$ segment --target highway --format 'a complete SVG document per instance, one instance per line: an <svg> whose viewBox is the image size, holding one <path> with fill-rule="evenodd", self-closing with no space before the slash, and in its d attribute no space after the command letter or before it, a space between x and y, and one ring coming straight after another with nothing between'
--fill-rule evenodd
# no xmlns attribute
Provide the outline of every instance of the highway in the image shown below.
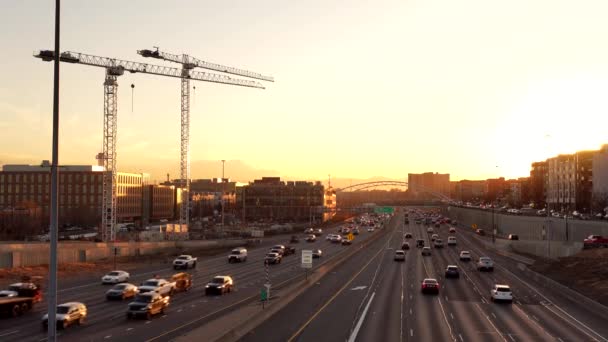
<svg viewBox="0 0 608 342"><path fill-rule="evenodd" d="M419 249L413 246L415 239L422 238L430 246L430 237L425 226L410 220L410 224L404 225L403 212L393 218L390 233L368 246L280 311L248 334L243 341L415 341L501 341L505 342L530 341L608 341L607 311L598 313L567 297L557 289L540 287L531 280L518 276L518 265L515 260L488 251L469 227L457 227L457 246L446 246L442 249L432 249L432 256L422 256ZM496 283L510 285L514 296L514 303L495 303L490 300L490 289ZM439 295L423 295L420 291L420 282L427 277L437 278L441 287ZM405 262L393 261L394 251L400 248L405 231L413 234ZM495 262L495 272L478 272L474 262L480 256L490 256ZM444 279L446 265L459 265L460 279ZM469 250L473 258L472 262L460 262L459 250ZM443 225L436 231L446 243L448 235L448 225Z"/></svg>
<svg viewBox="0 0 608 342"><path fill-rule="evenodd" d="M272 244L287 244L290 235L266 238L261 248L249 249L247 262L230 264L226 261L228 254L211 257L200 258L196 269L188 270L193 276L193 287L189 292L177 293L170 298L170 306L165 315L160 315L148 320L126 320L127 301L105 301L105 293L111 286L101 285L100 279L103 274L91 279L81 279L76 282L60 282L59 303L78 301L86 304L88 311L87 323L82 326L72 326L65 330L59 330L60 341L168 341L197 327L247 302L252 296L257 298L265 280L264 256ZM271 265L269 273L272 285L283 282L303 272L300 263L301 250L318 248L323 251L323 257L313 260L313 269L347 249L355 247L373 233L362 232L352 246L344 246L326 241L324 235L312 244L301 239L296 245L296 254L284 257L282 264ZM41 317L46 311L46 302L36 304L34 310L20 317L0 319L0 340L4 342L13 341L46 341L46 333L42 330ZM235 283L235 292L222 296L204 296L204 286L215 275L231 275ZM132 272L130 282L137 285L155 274L167 278L176 272L167 264L159 264L155 266L146 266L137 272Z"/></svg>

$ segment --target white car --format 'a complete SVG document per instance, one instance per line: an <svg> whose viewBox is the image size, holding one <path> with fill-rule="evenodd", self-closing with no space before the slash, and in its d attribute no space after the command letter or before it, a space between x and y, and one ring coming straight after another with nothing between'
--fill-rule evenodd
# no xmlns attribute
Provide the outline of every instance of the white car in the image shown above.
<svg viewBox="0 0 608 342"><path fill-rule="evenodd" d="M367 231L370 232L374 232L375 228L374 230L374 227L371 227L367 228Z"/></svg>
<svg viewBox="0 0 608 342"><path fill-rule="evenodd" d="M505 285L495 284L492 289L491 292L491 300L494 301L506 301L511 302L513 301L513 297L512 292L509 286Z"/></svg>
<svg viewBox="0 0 608 342"><path fill-rule="evenodd" d="M449 246L453 246L457 244L456 238L452 236L449 236L447 242L447 243Z"/></svg>
<svg viewBox="0 0 608 342"><path fill-rule="evenodd" d="M105 275L101 278L102 284L115 284L123 282L127 282L129 279L130 275L128 272L120 270L114 270L116 271L112 271Z"/></svg>
<svg viewBox="0 0 608 342"><path fill-rule="evenodd" d="M427 233L432 233L430 234L434 233L434 229L432 227L428 227L430 228L427 228Z"/></svg>
<svg viewBox="0 0 608 342"><path fill-rule="evenodd" d="M488 271L492 272L494 270L494 266L493 262L491 258L482 256L483 257L480 257L477 263L477 269L480 271Z"/></svg>
<svg viewBox="0 0 608 342"><path fill-rule="evenodd" d="M471 259L471 255L469 251L461 251L459 257L461 261L470 261Z"/></svg>
<svg viewBox="0 0 608 342"><path fill-rule="evenodd" d="M87 310L86 306L82 303L78 302L69 302L62 304L58 305L56 309L56 323L58 328L64 329L71 325L76 324L80 325L84 323L87 315ZM48 312L42 318L43 327L48 329Z"/></svg>
<svg viewBox="0 0 608 342"><path fill-rule="evenodd" d="M336 243L340 243L342 240L342 236L338 235L333 235L330 241Z"/></svg>
<svg viewBox="0 0 608 342"><path fill-rule="evenodd" d="M156 292L163 296L172 295L175 290L175 282L169 282L164 279L160 279L152 278L154 279L149 279L142 283L139 287L139 293Z"/></svg>
<svg viewBox="0 0 608 342"><path fill-rule="evenodd" d="M401 250L397 250L395 251L394 260L397 261L405 261L406 255L405 256L405 251Z"/></svg>

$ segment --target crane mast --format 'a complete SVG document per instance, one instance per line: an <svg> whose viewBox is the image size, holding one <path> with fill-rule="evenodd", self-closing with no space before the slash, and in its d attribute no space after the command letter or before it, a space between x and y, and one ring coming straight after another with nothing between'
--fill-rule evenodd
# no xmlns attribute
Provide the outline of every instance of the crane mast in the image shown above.
<svg viewBox="0 0 608 342"><path fill-rule="evenodd" d="M137 51L137 53L144 57L154 58L181 64L182 68L181 97L181 133L180 168L180 186L182 190L182 201L180 209L179 224L189 226L190 190L190 156L189 135L190 115L189 111L190 103L190 95L189 80L193 69L197 67L255 79L274 82L274 78L257 73L245 70L207 62L197 59L185 54L179 55L160 51L157 47L155 50L146 49ZM224 194L222 192L222 209L224 205L223 198Z"/></svg>
<svg viewBox="0 0 608 342"><path fill-rule="evenodd" d="M106 72L104 84L104 116L103 139L103 163L105 170L103 174L102 209L102 227L101 232L103 241L114 241L116 237L117 205L117 120L118 110L117 106L118 78L126 71L133 73L143 73L169 77L180 78L182 85L182 123L181 146L182 152L181 177L189 182L189 113L189 85L192 80L264 89L263 85L255 81L237 79L224 75L202 72L192 72L187 68L180 69L99 56L67 51L60 54L60 61L75 64L80 64L104 68ZM33 56L48 62L54 60L55 52L51 50L41 50ZM180 224L183 216L188 217L188 206L182 206L180 213ZM188 182L185 188L189 188Z"/></svg>

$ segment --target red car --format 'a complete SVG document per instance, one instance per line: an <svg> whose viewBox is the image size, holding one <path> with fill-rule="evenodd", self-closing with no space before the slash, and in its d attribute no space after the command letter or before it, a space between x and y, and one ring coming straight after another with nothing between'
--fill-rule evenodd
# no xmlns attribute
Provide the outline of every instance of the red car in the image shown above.
<svg viewBox="0 0 608 342"><path fill-rule="evenodd" d="M421 287L421 291L424 295L424 293L429 293L438 294L439 292L440 286L437 280L433 278L427 278L422 281Z"/></svg>
<svg viewBox="0 0 608 342"><path fill-rule="evenodd" d="M588 248L601 248L603 247L608 248L608 238L597 235L590 235L583 241L584 243L583 248L587 249Z"/></svg>

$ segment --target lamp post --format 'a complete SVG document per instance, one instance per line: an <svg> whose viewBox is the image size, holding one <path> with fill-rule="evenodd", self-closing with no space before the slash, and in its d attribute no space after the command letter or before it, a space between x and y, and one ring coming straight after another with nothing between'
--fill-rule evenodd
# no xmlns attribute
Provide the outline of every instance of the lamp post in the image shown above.
<svg viewBox="0 0 608 342"><path fill-rule="evenodd" d="M222 230L224 227L225 222L224 217L224 205L225 207L224 198L225 193L224 176L225 164L225 160L221 160L222 164L222 180L221 178L222 184L221 204L221 220Z"/></svg>
<svg viewBox="0 0 608 342"><path fill-rule="evenodd" d="M55 24L54 69L53 92L52 158L51 171L50 224L49 238L50 248L49 273L48 308L48 324L47 340L51 342L56 341L56 332L57 328L56 319L57 293L57 263L58 219L58 180L59 126L59 102L60 40L60 0L55 0Z"/></svg>

